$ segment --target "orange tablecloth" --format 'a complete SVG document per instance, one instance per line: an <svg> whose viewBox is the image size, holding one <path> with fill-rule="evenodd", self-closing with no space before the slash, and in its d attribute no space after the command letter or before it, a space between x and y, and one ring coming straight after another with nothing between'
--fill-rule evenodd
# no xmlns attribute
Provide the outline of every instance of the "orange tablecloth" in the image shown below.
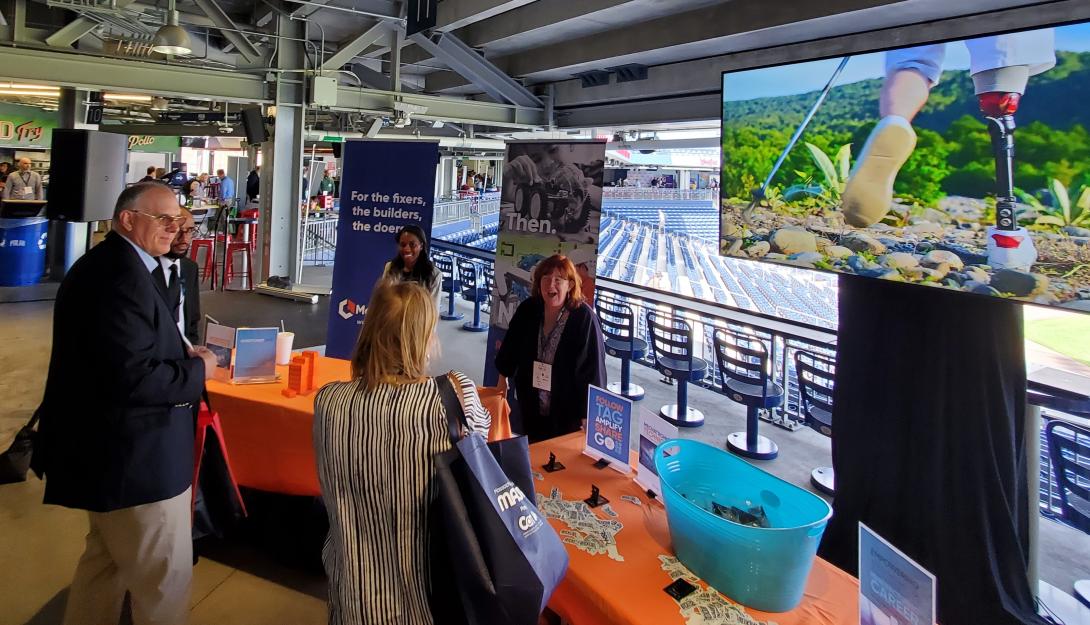
<svg viewBox="0 0 1090 625"><path fill-rule="evenodd" d="M593 460L581 454L583 435L579 433L530 446L533 468L544 476L544 481L535 481L537 491L548 496L554 487L559 489L564 500L579 500L590 496L590 483L599 487L602 495L608 498L623 527L616 537L617 549L624 562L614 561L606 555L591 555L569 544L570 567L565 579L555 592L549 604L552 609L575 625L602 625L685 624L678 603L662 590L672 581L661 567L658 555L673 555L664 507L658 502L652 502L632 478L609 468L595 470ZM810 573L802 603L792 612L775 614L746 610L756 619L784 625L845 625L858 623L858 582L853 577L819 558ZM547 474L540 467L547 462L550 451L568 468L562 471ZM621 499L622 495L638 496L644 505L639 506ZM566 528L562 522L550 519L558 530ZM599 507L595 512L602 519L610 518Z"/></svg>
<svg viewBox="0 0 1090 625"><path fill-rule="evenodd" d="M280 383L236 385L211 379L206 385L213 409L219 414L234 473L240 485L261 490L292 495L320 496L312 434L314 393L288 398L282 395L288 376L288 366L276 367L281 379ZM490 437L499 438L510 436L510 424L505 413L499 413L500 405L507 406L502 394L496 389L478 389L483 405L492 412L493 421ZM316 389L332 381L345 381L351 379L349 361L319 356L316 367Z"/></svg>
<svg viewBox="0 0 1090 625"><path fill-rule="evenodd" d="M219 414L235 477L240 485L266 491L295 495L320 496L312 434L314 393L288 398L280 393L286 386L288 367L277 367L282 380L278 383L238 385L212 380L206 383L213 409ZM329 382L347 380L351 378L349 361L322 357L316 361L316 384L318 388Z"/></svg>

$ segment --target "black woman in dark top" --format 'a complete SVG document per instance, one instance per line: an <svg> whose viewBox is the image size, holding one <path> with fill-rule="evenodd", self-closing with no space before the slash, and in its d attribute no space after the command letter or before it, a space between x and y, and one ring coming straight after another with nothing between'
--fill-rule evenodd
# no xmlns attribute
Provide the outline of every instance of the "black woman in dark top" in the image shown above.
<svg viewBox="0 0 1090 625"><path fill-rule="evenodd" d="M589 384L604 387L606 383L603 336L594 312L584 300L580 278L572 262L566 256L554 255L542 261L535 270L531 297L521 303L512 318L506 335L494 361L503 386L507 377L514 377L514 386L522 418L522 428L532 443L578 431L585 419Z"/></svg>
<svg viewBox="0 0 1090 625"><path fill-rule="evenodd" d="M415 225L407 225L400 230L395 237L398 247L398 253L384 266L383 280L416 282L429 291L433 299L438 302L440 295L441 278L440 273L429 258L427 238L422 229Z"/></svg>

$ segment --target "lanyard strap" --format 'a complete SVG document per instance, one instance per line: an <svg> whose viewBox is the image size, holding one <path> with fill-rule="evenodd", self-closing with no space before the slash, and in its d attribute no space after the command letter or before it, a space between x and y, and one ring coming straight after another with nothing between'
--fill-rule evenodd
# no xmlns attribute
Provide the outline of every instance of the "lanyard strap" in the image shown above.
<svg viewBox="0 0 1090 625"><path fill-rule="evenodd" d="M537 355L540 359L544 357L543 351L546 345L556 332L560 325L561 320L567 312L566 308L561 307L553 328L547 337L545 336L544 327L544 319L539 330L538 343L538 351Z"/></svg>

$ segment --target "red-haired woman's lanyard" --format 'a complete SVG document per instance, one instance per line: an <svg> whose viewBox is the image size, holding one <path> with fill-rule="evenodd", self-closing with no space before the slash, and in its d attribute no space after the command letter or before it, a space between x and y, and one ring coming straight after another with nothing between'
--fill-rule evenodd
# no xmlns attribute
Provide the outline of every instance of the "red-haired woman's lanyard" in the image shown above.
<svg viewBox="0 0 1090 625"><path fill-rule="evenodd" d="M562 332L564 325L563 321L567 312L566 307L561 307L554 325L547 336L544 332L544 319L539 329L537 347L537 358L534 363L533 378L533 385L536 390L551 391L551 384L552 364L554 359L560 332Z"/></svg>

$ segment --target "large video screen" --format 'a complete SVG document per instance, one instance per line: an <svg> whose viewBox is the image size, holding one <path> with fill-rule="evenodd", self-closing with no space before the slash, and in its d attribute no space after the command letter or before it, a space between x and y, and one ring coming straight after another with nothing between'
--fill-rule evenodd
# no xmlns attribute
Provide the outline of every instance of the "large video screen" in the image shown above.
<svg viewBox="0 0 1090 625"><path fill-rule="evenodd" d="M1090 311L1090 23L1079 23L806 62L723 73L723 98L720 254Z"/></svg>

